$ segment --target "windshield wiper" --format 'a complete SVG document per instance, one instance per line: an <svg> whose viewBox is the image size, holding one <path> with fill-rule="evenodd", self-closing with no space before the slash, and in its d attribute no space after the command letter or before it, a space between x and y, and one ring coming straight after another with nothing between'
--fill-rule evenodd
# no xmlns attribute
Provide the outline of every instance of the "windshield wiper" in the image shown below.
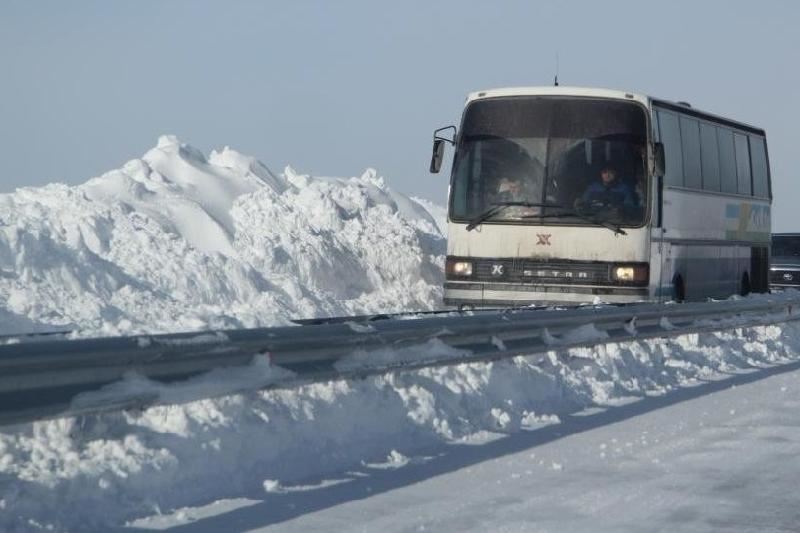
<svg viewBox="0 0 800 533"><path fill-rule="evenodd" d="M608 229L616 234L627 235L627 233L619 225L587 215L582 214L576 211L564 211L559 213L532 215L525 215L520 218L562 218L566 216L573 216L594 224L597 224Z"/></svg>
<svg viewBox="0 0 800 533"><path fill-rule="evenodd" d="M499 202L491 204L491 206L469 222L469 223L466 227L467 232L472 230L483 222L509 207L516 207L541 208L546 207L563 209L564 207L556 204L538 203L511 201ZM525 216L521 218L526 218Z"/></svg>

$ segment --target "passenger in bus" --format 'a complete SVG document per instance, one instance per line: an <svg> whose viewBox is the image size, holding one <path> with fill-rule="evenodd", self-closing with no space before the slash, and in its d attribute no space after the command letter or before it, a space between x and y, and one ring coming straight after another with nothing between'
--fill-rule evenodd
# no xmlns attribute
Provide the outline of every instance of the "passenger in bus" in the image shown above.
<svg viewBox="0 0 800 533"><path fill-rule="evenodd" d="M628 184L618 177L617 169L606 163L601 169L599 175L599 180L592 182L575 202L575 207L578 212L608 213L615 219L626 218L637 215L642 207L637 196Z"/></svg>

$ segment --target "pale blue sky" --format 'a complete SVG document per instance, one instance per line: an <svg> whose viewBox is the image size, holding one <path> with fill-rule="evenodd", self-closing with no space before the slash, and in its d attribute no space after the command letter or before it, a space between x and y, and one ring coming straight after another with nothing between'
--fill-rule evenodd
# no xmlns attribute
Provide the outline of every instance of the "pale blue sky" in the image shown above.
<svg viewBox="0 0 800 533"><path fill-rule="evenodd" d="M8 1L0 3L0 192L56 181L77 184L142 154L167 132L205 151L226 145L255 156L278 172L288 163L304 173L347 176L360 174L367 166L375 167L395 189L445 203L448 174L428 175L431 132L436 127L457 122L466 92L497 86L551 84L558 52L561 84L620 88L693 103L697 107L766 128L772 162L776 230L800 230L795 206L800 199L795 142L800 121L800 72L797 67L800 44L800 3L793 1L629 1L493 1L300 1Z"/></svg>

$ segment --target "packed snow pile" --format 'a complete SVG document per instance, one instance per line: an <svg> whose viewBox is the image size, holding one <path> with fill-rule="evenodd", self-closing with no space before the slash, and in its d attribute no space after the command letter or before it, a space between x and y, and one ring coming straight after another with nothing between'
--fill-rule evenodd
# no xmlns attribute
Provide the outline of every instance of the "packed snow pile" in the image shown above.
<svg viewBox="0 0 800 533"><path fill-rule="evenodd" d="M390 374L367 379L313 384L290 390L263 391L150 409L39 422L0 429L0 531L105 531L128 524L135 530L163 525L175 526L191 520L192 510L234 499L276 506L270 495L301 491L306 502L331 483L363 482L383 469L399 469L426 461L426 457L446 455L451 446L473 445L522 431L534 431L587 409L606 408L747 371L800 359L800 324L792 323L683 336L666 340L649 340L549 352L491 363L477 363ZM192 384L161 386L143 382L139 388L180 397L182 389ZM198 524L198 531L208 531L208 525ZM207 376L198 385L209 386ZM433 354L442 348L429 345Z"/></svg>
<svg viewBox="0 0 800 533"><path fill-rule="evenodd" d="M287 319L440 307L444 244L439 224L427 209L439 214L441 210L390 190L373 169L355 178L319 178L299 174L289 167L279 176L258 161L226 147L207 156L168 135L142 157L77 187L55 184L40 188L28 188L0 196L0 333L73 326L88 335L263 326L285 323Z"/></svg>

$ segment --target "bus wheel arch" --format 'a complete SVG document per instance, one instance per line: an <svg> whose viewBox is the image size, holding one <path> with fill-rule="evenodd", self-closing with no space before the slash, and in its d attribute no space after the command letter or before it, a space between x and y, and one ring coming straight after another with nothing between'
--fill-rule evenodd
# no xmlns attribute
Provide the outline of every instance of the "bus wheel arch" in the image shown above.
<svg viewBox="0 0 800 533"><path fill-rule="evenodd" d="M749 274L746 270L742 276L740 288L740 296L746 296L750 294L752 290Z"/></svg>
<svg viewBox="0 0 800 533"><path fill-rule="evenodd" d="M679 302L683 302L686 297L686 292L685 283L682 274L676 274L673 278L672 284L673 286L673 297L674 301Z"/></svg>

